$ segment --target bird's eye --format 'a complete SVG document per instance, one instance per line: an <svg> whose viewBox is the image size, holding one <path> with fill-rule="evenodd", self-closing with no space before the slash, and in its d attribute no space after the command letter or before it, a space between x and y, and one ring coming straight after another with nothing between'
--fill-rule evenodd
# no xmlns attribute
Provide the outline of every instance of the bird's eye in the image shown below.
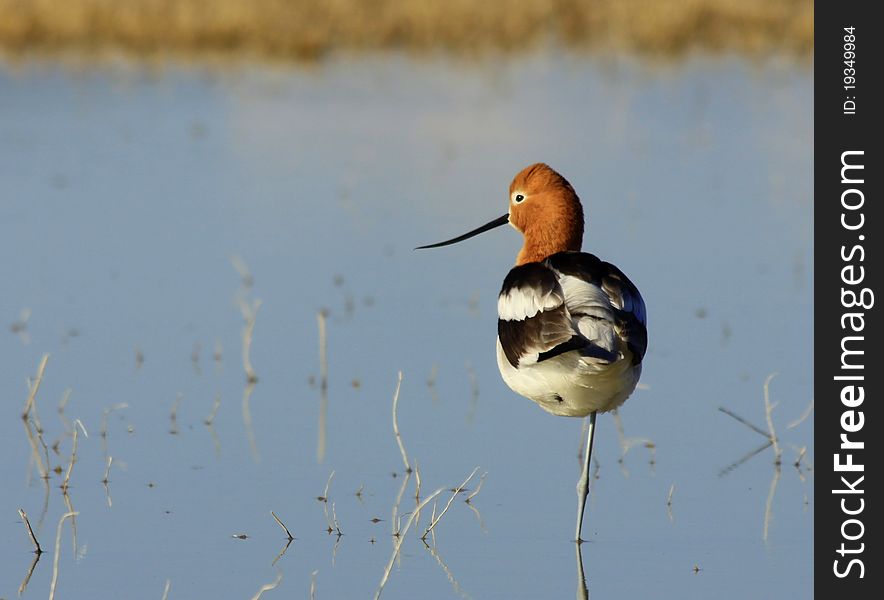
<svg viewBox="0 0 884 600"><path fill-rule="evenodd" d="M516 194L514 197L515 204L516 203L520 203L525 200L525 196L521 194Z"/></svg>

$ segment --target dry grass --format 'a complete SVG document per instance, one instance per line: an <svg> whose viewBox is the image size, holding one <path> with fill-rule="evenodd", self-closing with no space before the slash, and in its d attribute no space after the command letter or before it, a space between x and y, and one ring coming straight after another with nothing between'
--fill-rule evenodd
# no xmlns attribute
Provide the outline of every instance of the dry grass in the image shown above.
<svg viewBox="0 0 884 600"><path fill-rule="evenodd" d="M776 48L806 55L813 48L814 20L812 0L553 0L371 0L64 0L0 0L0 49L18 53L35 49L93 51L121 49L139 54L241 52L280 57L315 58L334 50L400 49L422 51L444 50L467 53L488 50L522 51L551 41L569 46L626 49L658 54L675 54L693 48L762 53Z"/></svg>

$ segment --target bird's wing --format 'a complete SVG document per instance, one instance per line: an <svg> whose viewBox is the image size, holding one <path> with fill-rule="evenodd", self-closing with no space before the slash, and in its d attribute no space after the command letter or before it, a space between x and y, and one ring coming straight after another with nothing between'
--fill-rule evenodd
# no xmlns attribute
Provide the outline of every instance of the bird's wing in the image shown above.
<svg viewBox="0 0 884 600"><path fill-rule="evenodd" d="M573 350L579 351L582 355L608 362L616 360L617 354L592 342L577 326L567 304L567 295L560 284L555 271L543 263L530 263L512 268L504 281L498 300L498 338L509 363L517 368L543 361Z"/></svg>
<svg viewBox="0 0 884 600"><path fill-rule="evenodd" d="M544 261L555 273L564 295L564 302L574 321L575 328L587 339L611 352L617 352L618 339L624 341L632 355L632 360L636 365L642 361L647 347L647 319L644 301L637 287L615 266L591 254L578 252L564 252L553 255Z"/></svg>

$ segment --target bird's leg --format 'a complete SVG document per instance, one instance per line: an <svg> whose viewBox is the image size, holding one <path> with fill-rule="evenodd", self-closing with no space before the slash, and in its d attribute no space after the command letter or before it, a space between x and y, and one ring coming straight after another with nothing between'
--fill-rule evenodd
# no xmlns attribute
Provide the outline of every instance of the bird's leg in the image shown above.
<svg viewBox="0 0 884 600"><path fill-rule="evenodd" d="M589 594L583 564L582 547L579 543L575 545L577 562L577 595L576 593L577 600L589 600Z"/></svg>
<svg viewBox="0 0 884 600"><path fill-rule="evenodd" d="M596 419L597 413L594 412L590 414L583 468L580 479L577 484L578 506L576 536L575 540L578 544L582 543L581 532L586 501L589 491L589 472Z"/></svg>

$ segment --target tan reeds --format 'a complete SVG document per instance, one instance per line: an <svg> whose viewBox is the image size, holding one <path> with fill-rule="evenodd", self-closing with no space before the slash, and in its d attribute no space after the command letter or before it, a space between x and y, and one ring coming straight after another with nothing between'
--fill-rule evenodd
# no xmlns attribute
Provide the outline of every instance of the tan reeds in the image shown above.
<svg viewBox="0 0 884 600"><path fill-rule="evenodd" d="M539 0L474 2L470 0L427 0L417 3L404 0L379 0L375 2L302 0L288 2L220 0L211 3L211 19L204 0L130 0L124 3L101 0L67 0L62 11L52 2L21 2L17 0L0 0L0 47L20 51L28 48L93 50L111 48L138 53L248 52L272 56L315 59L331 51L392 50L474 52L497 50L523 52L552 41L564 46L627 49L663 55L682 53L698 47L721 51L769 52L778 49L809 53L813 47L814 18L813 4L807 0L698 0L690 2L679 0Z"/></svg>

